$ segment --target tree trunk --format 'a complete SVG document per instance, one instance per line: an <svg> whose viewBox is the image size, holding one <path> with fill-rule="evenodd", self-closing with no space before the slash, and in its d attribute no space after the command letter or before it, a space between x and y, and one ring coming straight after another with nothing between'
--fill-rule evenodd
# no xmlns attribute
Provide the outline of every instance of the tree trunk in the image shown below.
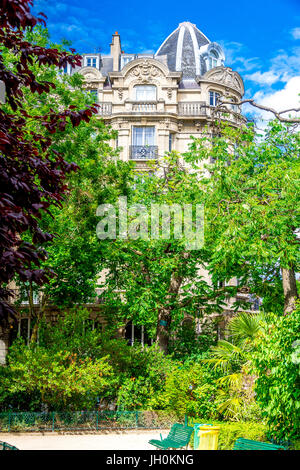
<svg viewBox="0 0 300 470"><path fill-rule="evenodd" d="M159 346L160 350L164 353L167 354L168 350L169 338L169 329L171 321L171 317L170 313L171 312L164 308L159 311L158 318L156 336L156 341Z"/></svg>
<svg viewBox="0 0 300 470"><path fill-rule="evenodd" d="M296 283L295 272L293 269L282 268L282 282L284 294L284 314L287 315L291 313L295 308L298 297L297 287Z"/></svg>
<svg viewBox="0 0 300 470"><path fill-rule="evenodd" d="M178 274L177 272L173 272L171 277L169 289L166 298L166 305L170 304L170 307L163 307L159 309L158 316L156 336L156 342L159 346L160 350L166 354L168 352L169 338L169 333L172 317L171 318L172 306L172 302L178 294L183 280L183 276ZM187 260L190 256L190 252L184 252L182 256L183 259Z"/></svg>

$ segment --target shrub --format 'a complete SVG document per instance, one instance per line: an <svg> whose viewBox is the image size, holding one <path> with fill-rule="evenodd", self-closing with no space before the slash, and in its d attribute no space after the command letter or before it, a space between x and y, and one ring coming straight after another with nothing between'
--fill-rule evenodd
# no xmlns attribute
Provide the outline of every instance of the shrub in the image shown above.
<svg viewBox="0 0 300 470"><path fill-rule="evenodd" d="M211 346L217 342L217 330L216 323L210 320L209 322L203 322L201 329L201 334L196 335L196 326L195 321L191 321L185 322L176 329L176 334L170 339L169 346L169 351L175 359L183 361L188 360L191 356L200 354L207 351Z"/></svg>
<svg viewBox="0 0 300 470"><path fill-rule="evenodd" d="M279 442L282 441L295 440L299 436L300 386L299 363L295 356L295 345L297 339L299 339L300 323L300 309L299 305L297 310L288 315L279 317L275 315L270 316L270 321L256 341L256 347L253 353L252 357L254 372L257 376L255 389L256 393L256 399L261 408L269 429L269 437Z"/></svg>
<svg viewBox="0 0 300 470"><path fill-rule="evenodd" d="M173 362L171 358L165 355L158 349L156 345L142 348L139 344L129 348L125 343L115 339L112 343L114 347L111 355L111 359L114 369L118 373L120 387L118 391L117 400L119 409L127 410L154 409L158 406L159 410L160 397L163 391L167 374L173 368ZM105 353L109 350L106 344Z"/></svg>
<svg viewBox="0 0 300 470"><path fill-rule="evenodd" d="M15 396L36 396L40 405L52 410L70 409L68 410L94 409L98 395L104 395L109 391L110 385L114 380L112 369L108 362L107 357L93 360L89 358L79 359L76 354L65 351L52 351L40 346L28 347L21 341L17 341L11 349L8 358L8 368L3 377L1 388L1 400L6 400Z"/></svg>
<svg viewBox="0 0 300 470"><path fill-rule="evenodd" d="M173 368L167 375L165 385L162 393L156 403L156 409L162 409L171 410L180 414L187 414L191 416L200 416L204 418L210 417L216 419L219 415L217 408L216 391L217 393L216 380L218 376L216 372L212 370L207 366L196 362L187 362L184 364L178 365L175 364Z"/></svg>

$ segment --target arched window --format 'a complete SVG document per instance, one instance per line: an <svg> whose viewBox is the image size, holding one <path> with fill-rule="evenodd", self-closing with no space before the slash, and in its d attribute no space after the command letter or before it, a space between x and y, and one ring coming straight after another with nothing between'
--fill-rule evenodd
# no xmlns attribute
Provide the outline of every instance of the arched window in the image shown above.
<svg viewBox="0 0 300 470"><path fill-rule="evenodd" d="M211 90L210 92L209 90L209 105L212 106L216 106L218 102L218 100L220 97L220 93Z"/></svg>
<svg viewBox="0 0 300 470"><path fill-rule="evenodd" d="M134 99L137 101L156 101L156 86L154 85L136 85L134 88Z"/></svg>

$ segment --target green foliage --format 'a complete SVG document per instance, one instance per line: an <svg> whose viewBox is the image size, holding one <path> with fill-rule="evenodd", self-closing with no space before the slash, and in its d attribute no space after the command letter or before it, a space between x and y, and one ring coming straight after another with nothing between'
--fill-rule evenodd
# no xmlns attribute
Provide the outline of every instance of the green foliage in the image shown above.
<svg viewBox="0 0 300 470"><path fill-rule="evenodd" d="M154 405L158 409L165 409L169 411L173 411L179 414L187 414L191 416L199 416L204 419L215 418L220 417L217 409L218 402L216 398L217 389L216 382L219 374L207 366L195 361L191 361L184 364L175 364L171 371L167 375L163 391Z"/></svg>
<svg viewBox="0 0 300 470"><path fill-rule="evenodd" d="M68 351L58 351L54 353L50 350L40 346L33 348L28 347L21 342L17 342L11 349L8 357L9 373L2 384L4 391L8 394L33 394L39 396L42 404L49 409L68 410L94 409L97 397L104 394L109 386L112 375L112 369L108 362L106 357L94 360L89 358L81 359Z"/></svg>
<svg viewBox="0 0 300 470"><path fill-rule="evenodd" d="M275 121L270 123L263 138L257 134L252 126L236 129L218 124L221 137L214 139L214 146L210 145L208 138L194 139L189 152L184 157L196 169L201 172L205 168L201 182L205 190L203 195L205 207L205 239L207 247L212 246L212 253L209 263L209 271L223 280L239 277L241 286L248 286L252 293L263 298L264 311L282 312L284 303L284 294L281 269L289 269L295 272L299 272L299 246L296 234L296 230L300 223L299 216L299 176L300 172L299 161L300 133L294 126ZM204 164L212 158L215 164Z"/></svg>
<svg viewBox="0 0 300 470"><path fill-rule="evenodd" d="M118 150L113 150L110 144L117 138L117 133L107 126L95 114L89 122L82 121L76 128L67 119L66 126L51 137L52 143L51 150L61 153L66 161L76 163L80 169L66 179L69 191L60 208L50 207L51 214L46 214L41 221L41 228L46 232L55 233L54 240L44 245L48 255L41 267L49 268L56 274L43 289L43 305L71 306L77 303L87 303L95 299L98 275L102 268L102 247L96 235L96 227L97 223L96 210L99 204L112 202L119 194L126 195L128 180L131 181L131 163L120 161L118 157ZM78 72L70 76L62 73L55 67L40 65L34 61L31 68L38 80L49 81L55 85L55 90L49 93L33 93L29 90L24 90L24 109L30 115L45 115L51 112L57 112L67 106L73 106L75 110L81 110L92 104L94 99L83 86L84 79ZM46 29L39 26L26 33L26 39L32 43L60 50L64 49L65 45L53 44ZM48 132L44 125L37 129L32 127L38 125L31 119L26 119L27 132L34 131L47 138ZM16 59L10 52L2 47L1 55L5 63L14 71ZM17 280L24 296L28 300L28 291L30 287L36 290L35 286L29 286ZM27 241L30 242L32 237L31 233L27 233Z"/></svg>
<svg viewBox="0 0 300 470"><path fill-rule="evenodd" d="M219 370L221 374L217 381L218 388L217 395L219 401L218 410L225 418L237 421L242 420L251 420L260 418L260 411L255 401L254 390L255 377L250 370L250 363L251 353L254 348L254 340L259 334L262 328L261 323L266 318L258 314L252 314L241 312L230 320L227 326L227 332L228 340L222 340L218 341L217 345L212 347L208 358L204 360L205 363L214 367L214 369Z"/></svg>
<svg viewBox="0 0 300 470"><path fill-rule="evenodd" d="M189 359L192 356L198 355L208 350L212 345L216 343L217 337L216 326L213 321L204 322L201 328L201 334L196 334L196 325L195 321L184 321L177 329L174 335L170 340L169 347L169 351L175 359L182 361Z"/></svg>
<svg viewBox="0 0 300 470"><path fill-rule="evenodd" d="M102 345L102 354L109 354L111 363L118 378L117 405L119 410L158 409L162 409L156 406L165 384L166 376L173 366L173 362L171 358L165 355L158 349L157 345L141 347L139 344L129 348L125 340L106 340Z"/></svg>
<svg viewBox="0 0 300 470"><path fill-rule="evenodd" d="M270 323L266 326L258 337L255 342L255 348L252 355L253 367L253 371L257 376L255 389L257 401L267 422L269 430L269 436L278 441L299 438L300 420L299 422L300 410L300 386L299 363L295 358L295 342L299 341L300 321L300 310L299 305L297 309L289 315L281 316L272 315Z"/></svg>

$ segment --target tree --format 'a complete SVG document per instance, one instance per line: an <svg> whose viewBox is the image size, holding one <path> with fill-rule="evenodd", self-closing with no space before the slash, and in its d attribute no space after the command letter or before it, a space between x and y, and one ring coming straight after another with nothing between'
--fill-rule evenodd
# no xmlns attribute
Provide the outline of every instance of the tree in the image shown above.
<svg viewBox="0 0 300 470"><path fill-rule="evenodd" d="M126 194L126 184L132 165L118 160L118 151L111 148L110 141L116 137L116 133L109 128L96 116L92 116L88 122L82 120L75 128L68 121L62 131L58 130L52 137L52 148L64 156L65 161L74 162L80 169L67 176L68 190L59 208L51 207L51 214L43 214L39 224L43 231L55 234L54 238L44 244L47 254L46 259L41 262L41 267L46 270L52 270L55 274L43 287L39 309L34 309L32 298L34 293L41 289L33 282L24 282L18 279L24 299L29 300L30 314L36 321L35 332L48 304L69 308L76 303L86 303L95 299L97 280L101 268L102 256L95 229L97 223L96 210L98 204L106 202L119 193ZM28 113L47 114L50 110L57 112L66 105L81 109L91 104L94 99L83 86L83 78L80 74L64 75L57 68L34 63L31 68L39 81L51 80L55 87L55 93L42 93L37 96L29 90L24 91L23 107ZM52 44L46 28L36 27L31 31L26 31L26 38L30 43L61 50L63 45ZM4 50L4 60L11 63L14 59L9 51ZM26 232L27 241L32 241L31 234ZM47 135L47 130L41 129L41 134ZM28 125L32 129L33 125L30 121ZM32 340L37 338L33 333Z"/></svg>
<svg viewBox="0 0 300 470"><path fill-rule="evenodd" d="M4 81L8 106L0 108L0 184L1 188L0 199L1 215L0 238L0 319L2 323L7 320L9 314L14 316L14 309L8 303L11 292L7 285L17 274L23 282L32 282L41 285L48 281L52 273L40 267L41 260L45 259L46 254L42 244L53 239L53 235L41 229L40 218L52 206L60 207L66 189L65 176L77 168L72 162L67 162L52 145L54 133L63 131L69 122L75 128L82 120L87 121L98 109L94 106L89 106L85 109L76 110L72 105L58 112L51 110L43 115L37 115L34 111L30 113L23 107L24 90L29 89L32 93L40 95L54 90L55 86L50 80L39 81L30 67L36 64L61 68L69 64L73 67L80 64L80 56L61 51L32 44L25 40L24 31L27 27L30 31L37 23L45 23L43 19L33 17L30 12L31 0L8 0L0 4L0 14L1 22L0 39L1 49L10 50L16 59L11 66L6 64L1 55L0 60L0 80ZM32 242L28 242L23 234L31 232ZM34 125L30 129L29 123Z"/></svg>
<svg viewBox="0 0 300 470"><path fill-rule="evenodd" d="M199 162L211 156L214 162L206 167L210 177L202 179L205 197L205 208L207 216L207 243L215 246L210 263L210 269L222 273L224 279L239 278L241 285L248 285L253 293L262 297L266 294L266 300L270 303L270 296L277 298L279 293L283 301L283 310L287 314L294 310L298 294L296 285L295 274L299 268L299 240L297 234L299 223L299 143L300 135L292 124L275 121L270 124L264 137L257 134L251 126L235 129L226 128L216 122L217 128L222 137L215 139L213 147L207 145L206 139L195 139L186 158L199 167ZM277 312L281 308L277 301Z"/></svg>
<svg viewBox="0 0 300 470"><path fill-rule="evenodd" d="M128 213L128 238L114 236L106 241L105 267L108 271L105 284L107 304L112 306L112 321L132 320L134 324L143 325L155 338L161 350L167 353L170 337L187 313L195 317L201 317L203 308L207 314L213 312L222 312L225 298L231 288L221 292L199 275L199 269L206 266L209 259L209 251L204 247L198 246L190 247L191 238L189 233L185 232L179 238L175 231L182 228L181 211L186 203L195 208L198 203L201 207L203 192L196 173L190 171L176 152L172 152L154 164L150 172L142 175L136 174L134 183L127 195ZM153 212L155 204L165 207L165 214L162 216ZM153 231L152 215L159 228L156 236L150 232L150 224ZM120 231L123 216L117 209L116 217ZM195 229L195 220L189 224L189 229ZM170 232L166 227L170 223Z"/></svg>

